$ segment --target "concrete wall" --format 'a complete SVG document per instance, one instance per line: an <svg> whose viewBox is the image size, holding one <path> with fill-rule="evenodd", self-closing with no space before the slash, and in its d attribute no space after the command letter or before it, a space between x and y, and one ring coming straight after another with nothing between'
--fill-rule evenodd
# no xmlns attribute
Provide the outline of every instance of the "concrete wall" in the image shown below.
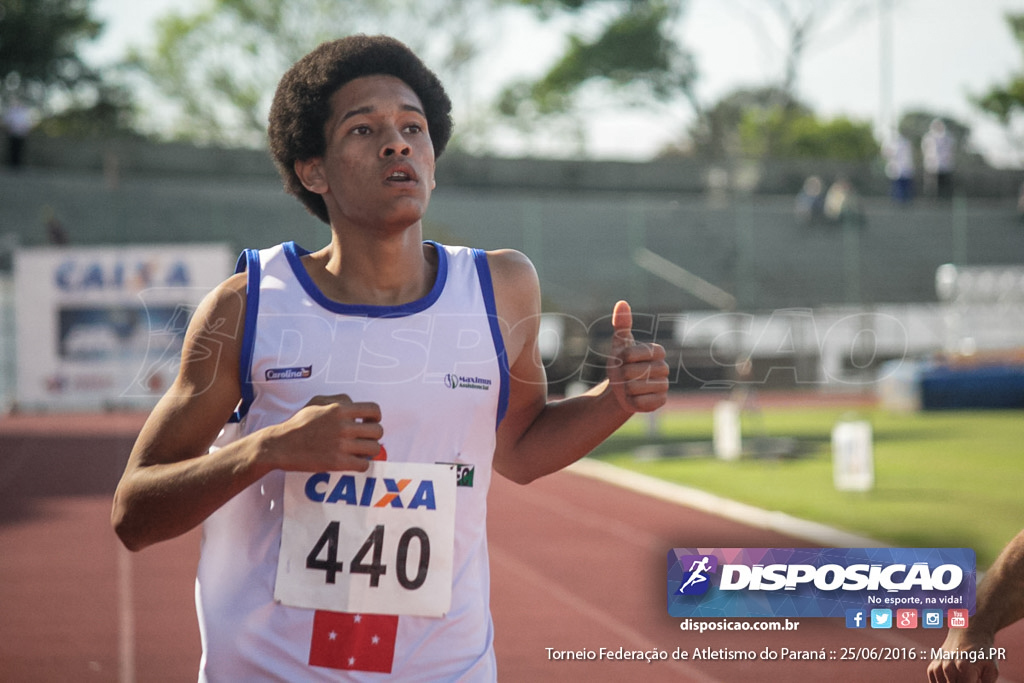
<svg viewBox="0 0 1024 683"><path fill-rule="evenodd" d="M452 187L491 189L541 189L567 192L584 191L696 193L719 190L767 195L796 193L809 175L818 175L828 183L838 177L849 178L860 193L869 196L887 196L888 188L881 161L856 163L827 160L792 160L711 162L679 158L643 162L627 162L576 160L508 159L473 157L450 150L438 162L438 180ZM36 136L30 139L27 150L28 164L40 168L117 172L126 176L160 175L276 177L276 171L266 151L193 146L179 143L158 144L134 139L72 141ZM1024 181L1024 170L996 170L975 162L957 172L957 188L965 197L992 198L1015 196Z"/></svg>
<svg viewBox="0 0 1024 683"><path fill-rule="evenodd" d="M649 320L652 335L671 344L680 387L732 381L733 364L714 357L712 344L689 344L669 323L718 319L711 304L642 267L635 256L645 248L735 297L737 314L745 321L814 320L816 333L837 309L846 317L885 314L912 329L917 311L928 310L937 321L936 270L944 263L972 266L1024 264L1024 227L1015 204L1022 173L981 169L960 175L961 196L951 203L919 199L908 205L892 204L877 166L802 162L716 167L684 160L637 163L481 159L450 153L441 159L437 185L424 226L426 235L444 242L520 249L532 259L540 275L545 309L575 321L566 368L551 366L551 376L570 381L610 332L608 317L616 299L629 298L639 327ZM284 193L272 163L263 151L209 149L128 141L74 143L33 137L27 167L17 172L0 168L0 275L10 269L12 248L48 243L48 222L57 221L73 244L225 242L237 250L291 240L315 249L329 240L329 229ZM877 363L897 354L887 348L861 371L838 365L844 347L801 347L798 339L818 339L802 332L755 349L755 374L765 382L787 384L873 381ZM793 195L811 172L829 178L844 174L864 193L864 222L856 224L800 223L794 213ZM936 350L935 330L928 331L929 343L913 350L923 355ZM10 349L0 342L0 364L12 368ZM1020 314L998 317L1019 328ZM0 304L0 329L7 325Z"/></svg>
<svg viewBox="0 0 1024 683"><path fill-rule="evenodd" d="M617 298L628 297L636 306L657 313L708 308L711 304L649 272L636 259L637 251L645 248L737 298L738 310L935 302L935 271L941 264L986 265L1024 263L1024 229L1016 212L1015 173L997 174L1006 191L998 197L966 195L951 203L922 200L897 207L884 196L866 196L862 225L804 224L795 219L792 192L767 192L768 187L800 181L808 166L739 167L721 174L691 161L662 161L649 164L479 159L452 154L441 158L437 187L425 223L426 235L446 242L521 249L534 261L543 282L546 309L594 316L608 310ZM328 241L328 229L283 192L272 164L263 151L206 149L128 141L75 143L33 138L28 166L20 172L0 171L0 244L47 244L47 221L57 220L75 244L111 244L197 241L226 242L238 250L292 239L311 249ZM0 270L10 265L0 247ZM870 179L871 168L860 169Z"/></svg>

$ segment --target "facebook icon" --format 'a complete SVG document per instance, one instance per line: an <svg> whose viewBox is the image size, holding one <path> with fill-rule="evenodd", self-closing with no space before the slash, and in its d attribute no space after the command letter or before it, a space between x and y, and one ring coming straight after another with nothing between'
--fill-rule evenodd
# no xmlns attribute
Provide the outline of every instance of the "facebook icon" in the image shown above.
<svg viewBox="0 0 1024 683"><path fill-rule="evenodd" d="M866 628L867 617L865 609L846 609L846 628Z"/></svg>

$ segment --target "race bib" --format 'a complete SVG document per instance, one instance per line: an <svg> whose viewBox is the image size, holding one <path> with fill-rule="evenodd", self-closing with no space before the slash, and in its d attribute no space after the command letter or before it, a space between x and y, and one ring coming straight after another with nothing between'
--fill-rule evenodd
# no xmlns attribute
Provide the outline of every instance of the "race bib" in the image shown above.
<svg viewBox="0 0 1024 683"><path fill-rule="evenodd" d="M287 473L284 496L284 515L274 599L288 606L344 612L440 617L448 611L451 602L456 494L456 466L382 461L371 463L367 472Z"/></svg>

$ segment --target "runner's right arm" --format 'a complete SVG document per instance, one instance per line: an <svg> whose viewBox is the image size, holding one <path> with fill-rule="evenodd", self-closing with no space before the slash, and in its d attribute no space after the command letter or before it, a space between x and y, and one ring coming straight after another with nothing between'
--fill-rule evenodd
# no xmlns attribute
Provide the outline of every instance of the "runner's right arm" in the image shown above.
<svg viewBox="0 0 1024 683"><path fill-rule="evenodd" d="M240 402L240 360L245 314L245 273L231 277L204 299L191 320L183 346L181 366L176 380L151 413L136 442L114 496L111 522L124 545L133 551L181 535L201 523L228 500L273 469L310 471L367 469L367 460L378 453L381 431L379 407L371 403L354 403L345 395L313 397L305 407L284 423L262 429L208 455L209 448Z"/></svg>
<svg viewBox="0 0 1024 683"><path fill-rule="evenodd" d="M976 651L992 653L996 632L1024 618L1024 531L1021 531L1007 544L983 578L977 589L976 612L970 618L967 629L950 628L942 646L943 650L950 653ZM984 657L974 660L965 656L932 660L928 669L929 680L935 683L994 683L998 678L998 663L995 659Z"/></svg>

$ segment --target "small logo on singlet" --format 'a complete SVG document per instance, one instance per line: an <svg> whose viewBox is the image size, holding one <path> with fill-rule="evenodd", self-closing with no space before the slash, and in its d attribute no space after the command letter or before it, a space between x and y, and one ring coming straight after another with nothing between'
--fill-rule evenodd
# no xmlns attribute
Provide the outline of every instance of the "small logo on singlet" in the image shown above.
<svg viewBox="0 0 1024 683"><path fill-rule="evenodd" d="M451 462L438 462L437 465L445 465L451 468L455 474L456 482L456 487L473 487L474 483L475 465L471 464Z"/></svg>
<svg viewBox="0 0 1024 683"><path fill-rule="evenodd" d="M485 390L490 390L492 382L490 379L473 376L461 376L454 373L449 373L444 376L444 382L445 386L451 389L458 389L463 388Z"/></svg>
<svg viewBox="0 0 1024 683"><path fill-rule="evenodd" d="M307 379L312 375L312 366L311 366L283 368L273 368L265 371L265 379L268 381L281 380Z"/></svg>

